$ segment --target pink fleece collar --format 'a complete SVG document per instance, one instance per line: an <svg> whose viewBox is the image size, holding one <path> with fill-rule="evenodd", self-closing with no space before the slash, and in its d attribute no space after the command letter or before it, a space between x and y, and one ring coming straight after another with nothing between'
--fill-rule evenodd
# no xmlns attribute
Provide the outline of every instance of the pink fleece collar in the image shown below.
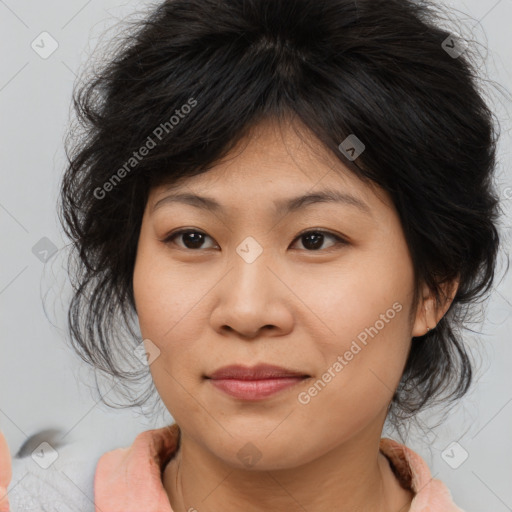
<svg viewBox="0 0 512 512"><path fill-rule="evenodd" d="M109 451L100 458L97 465L94 483L96 512L173 512L166 492L162 483L162 471L179 446L179 426L175 423L169 426L143 432L136 437L132 446ZM390 461L401 484L415 493L409 512L464 512L453 503L449 490L441 481L432 478L428 466L420 456L406 446L387 438L382 438L380 442L380 450Z"/></svg>
<svg viewBox="0 0 512 512"><path fill-rule="evenodd" d="M0 433L0 512L9 512L9 501L7 493L7 490L12 477L12 473L11 460L9 448L1 430Z"/></svg>
<svg viewBox="0 0 512 512"><path fill-rule="evenodd" d="M94 482L96 512L173 512L166 492L162 483L162 473L166 464L178 447L179 433L179 426L175 423L169 426L139 433L131 447L114 449L101 456L97 465Z"/></svg>
<svg viewBox="0 0 512 512"><path fill-rule="evenodd" d="M428 466L421 456L406 446L388 438L382 438L380 441L380 450L390 461L392 466L399 481L403 487L412 491L415 494L408 512L465 512L455 505L452 499L450 492L443 482L437 479L432 478L430 470Z"/></svg>

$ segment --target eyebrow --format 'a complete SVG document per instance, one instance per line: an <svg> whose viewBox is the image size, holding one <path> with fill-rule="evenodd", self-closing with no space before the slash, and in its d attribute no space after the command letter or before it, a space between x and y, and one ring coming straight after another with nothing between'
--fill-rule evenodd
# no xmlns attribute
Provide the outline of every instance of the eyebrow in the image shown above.
<svg viewBox="0 0 512 512"><path fill-rule="evenodd" d="M275 211L276 215L280 215L296 211L307 206L320 203L337 203L355 207L365 214L372 215L370 207L362 200L350 194L336 190L326 189L312 193L290 198L274 201ZM177 203L187 204L201 209L219 213L223 212L223 206L213 198L189 193L173 193L157 201L152 208L152 212L163 206L164 204Z"/></svg>

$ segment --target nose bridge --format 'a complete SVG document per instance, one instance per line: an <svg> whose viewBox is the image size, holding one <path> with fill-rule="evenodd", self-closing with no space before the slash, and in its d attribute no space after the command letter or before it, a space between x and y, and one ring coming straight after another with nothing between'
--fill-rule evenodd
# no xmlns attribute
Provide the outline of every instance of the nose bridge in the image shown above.
<svg viewBox="0 0 512 512"><path fill-rule="evenodd" d="M263 241L259 242L254 236L247 236L238 245L233 256L233 270L232 281L236 289L241 293L263 297L272 285L269 282L269 278L273 278L272 274L267 267L270 263L271 250L268 246L264 248Z"/></svg>
<svg viewBox="0 0 512 512"><path fill-rule="evenodd" d="M269 270L275 266L275 260L272 256L272 249L263 247L254 237L248 236L239 243L229 261L230 271L218 290L216 305L211 317L212 326L216 329L228 327L246 337L255 337L262 327L277 327L279 332L288 331L291 327L292 315L286 306L286 300L281 301L282 295L286 289L275 275L276 270Z"/></svg>

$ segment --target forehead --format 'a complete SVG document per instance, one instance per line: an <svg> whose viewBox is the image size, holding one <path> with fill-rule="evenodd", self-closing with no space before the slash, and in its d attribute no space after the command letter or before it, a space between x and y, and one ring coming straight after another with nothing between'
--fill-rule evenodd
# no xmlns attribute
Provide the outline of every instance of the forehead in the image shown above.
<svg viewBox="0 0 512 512"><path fill-rule="evenodd" d="M190 196L199 195L215 199L204 205L213 210L222 208L223 204L238 204L253 200L257 204L273 203L277 212L283 213L287 210L295 210L310 203L304 196L316 196L317 202L339 202L353 205L362 211L378 207L378 203L385 207L392 207L390 197L380 188L361 181L350 169L343 164L343 160L326 149L319 141L300 125L283 125L273 121L266 121L254 126L249 135L242 140L225 156L204 173L181 180L176 184L166 182L151 190L150 209L165 202L165 198L172 195L193 201Z"/></svg>

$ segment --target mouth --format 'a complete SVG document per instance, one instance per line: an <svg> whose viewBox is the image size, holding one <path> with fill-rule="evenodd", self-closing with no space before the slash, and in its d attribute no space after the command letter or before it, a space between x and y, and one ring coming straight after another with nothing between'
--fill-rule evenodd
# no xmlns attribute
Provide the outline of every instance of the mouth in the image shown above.
<svg viewBox="0 0 512 512"><path fill-rule="evenodd" d="M240 365L233 365L224 367L217 370L210 375L205 377L217 389L233 397L244 400L260 400L271 396L283 390L287 389L296 385L311 377L310 375L303 372L289 369L272 365L260 364L252 367L248 367Z"/></svg>

